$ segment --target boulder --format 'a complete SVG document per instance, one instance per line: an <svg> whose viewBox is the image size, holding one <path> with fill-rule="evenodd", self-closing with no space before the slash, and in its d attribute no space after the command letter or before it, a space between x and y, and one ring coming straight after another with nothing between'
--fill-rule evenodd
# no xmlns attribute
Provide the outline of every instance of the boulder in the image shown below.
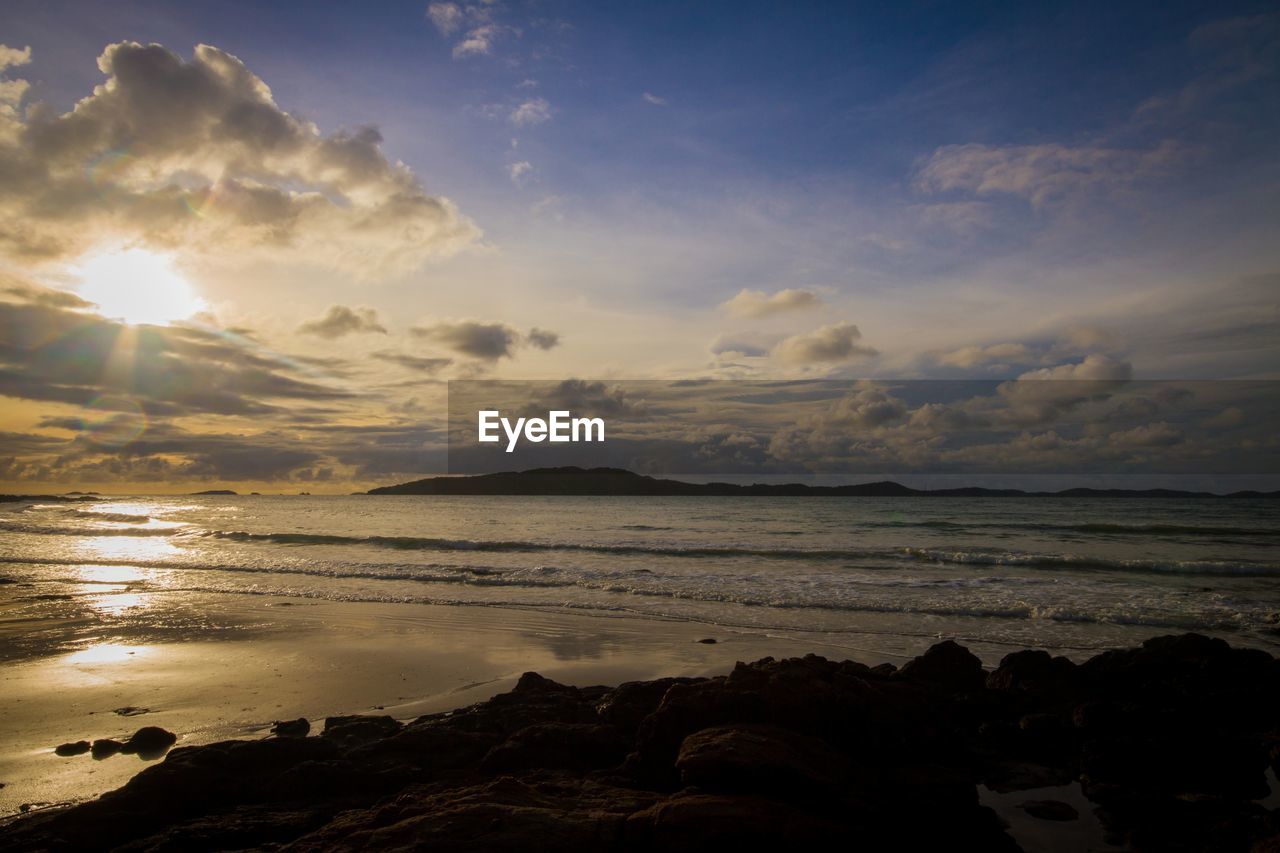
<svg viewBox="0 0 1280 853"><path fill-rule="evenodd" d="M985 686L987 677L980 660L967 649L953 641L948 640L933 645L922 655L904 664L899 673L902 677L929 684L941 689L956 692L977 692Z"/></svg>
<svg viewBox="0 0 1280 853"><path fill-rule="evenodd" d="M830 788L840 780L844 771L844 759L825 741L775 726L742 724L704 729L686 737L681 745L675 764L683 784L717 792L761 792L792 796L807 796L816 790Z"/></svg>
<svg viewBox="0 0 1280 853"><path fill-rule="evenodd" d="M397 734L403 727L400 722L389 716L347 715L349 716L334 716L326 718L322 737L332 740L340 746L346 748L376 741Z"/></svg>
<svg viewBox="0 0 1280 853"><path fill-rule="evenodd" d="M298 718L293 720L273 722L270 732L280 738L302 738L307 736L310 731L310 722L305 718Z"/></svg>
<svg viewBox="0 0 1280 853"><path fill-rule="evenodd" d="M161 754L176 742L178 736L158 726L147 726L139 729L121 746L121 752L128 754L137 754L143 757L149 757Z"/></svg>

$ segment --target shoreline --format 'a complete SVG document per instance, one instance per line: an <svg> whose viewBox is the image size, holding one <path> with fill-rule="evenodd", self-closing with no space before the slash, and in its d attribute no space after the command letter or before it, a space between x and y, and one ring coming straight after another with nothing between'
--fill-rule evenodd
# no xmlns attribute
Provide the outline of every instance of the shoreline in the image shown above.
<svg viewBox="0 0 1280 853"><path fill-rule="evenodd" d="M245 848L288 843L297 851L423 845L451 849L692 850L716 840L820 845L853 840L912 849L946 843L992 850L1072 850L1084 839L1097 848L1246 850L1280 840L1280 738L1271 715L1280 697L1280 661L1263 652L1190 634L1152 638L1139 647L1105 652L1080 663L1031 649L1007 654L993 671L956 642L941 642L901 665L832 661L815 655L737 663L724 676L683 674L578 687L528 671L517 679L455 689L449 710L425 710L406 722L389 705L362 716L331 716L305 733L177 747L126 784L97 800L5 820L8 847L34 851L55 838L71 850L113 846ZM592 684L602 669L588 664L576 672ZM467 693L493 688L486 700Z"/></svg>
<svg viewBox="0 0 1280 853"><path fill-rule="evenodd" d="M304 717L315 722L336 714L378 713L408 719L477 702L510 688L524 671L535 669L574 685L609 684L673 675L705 677L726 672L738 661L819 652L877 663L911 656L839 648L810 637L783 637L764 631L637 615L526 608L334 601L284 597L257 598L210 593L201 600L217 627L159 641L107 633L73 651L46 651L0 665L0 818L18 814L21 806L79 802L122 784L150 764L126 755L95 761L53 756L53 748L65 742L124 737L141 725L160 725L179 734L179 747L267 733L274 720ZM114 711L123 708L145 709L144 713L122 717Z"/></svg>

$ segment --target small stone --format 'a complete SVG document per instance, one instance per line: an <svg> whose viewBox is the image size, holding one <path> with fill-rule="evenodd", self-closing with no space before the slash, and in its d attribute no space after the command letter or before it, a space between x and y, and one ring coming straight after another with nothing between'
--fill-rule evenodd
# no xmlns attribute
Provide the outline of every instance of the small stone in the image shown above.
<svg viewBox="0 0 1280 853"><path fill-rule="evenodd" d="M715 644L719 641L713 638L704 638L696 641L701 644Z"/></svg>
<svg viewBox="0 0 1280 853"><path fill-rule="evenodd" d="M54 751L57 755L65 757L80 755L90 751L90 743L86 740L80 740L80 741L64 743L56 747Z"/></svg>
<svg viewBox="0 0 1280 853"><path fill-rule="evenodd" d="M98 739L93 742L91 753L93 758L100 760L109 757L118 753L123 749L124 745L122 742L112 739Z"/></svg>

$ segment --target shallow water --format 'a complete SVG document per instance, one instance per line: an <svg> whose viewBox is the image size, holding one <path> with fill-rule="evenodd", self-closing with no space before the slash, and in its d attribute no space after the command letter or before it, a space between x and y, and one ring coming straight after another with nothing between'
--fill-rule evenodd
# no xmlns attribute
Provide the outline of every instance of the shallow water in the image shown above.
<svg viewBox="0 0 1280 853"><path fill-rule="evenodd" d="M814 631L858 635L861 648L899 649L903 637L943 635L996 644L1033 645L1081 653L1172 631L1196 630L1267 648L1279 645L1280 514L1274 502L1258 500L747 498L647 498L356 496L345 497L203 496L108 499L96 502L9 504L0 509L0 580L0 595L7 603L5 657L20 657L64 636L66 627L128 621L147 625L159 638L204 626L202 613L184 608L184 593L200 592L629 612L774 631Z"/></svg>

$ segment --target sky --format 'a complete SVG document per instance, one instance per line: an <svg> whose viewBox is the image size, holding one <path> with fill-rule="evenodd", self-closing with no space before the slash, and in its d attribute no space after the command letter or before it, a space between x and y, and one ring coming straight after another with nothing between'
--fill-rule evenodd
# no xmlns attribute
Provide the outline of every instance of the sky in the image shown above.
<svg viewBox="0 0 1280 853"><path fill-rule="evenodd" d="M404 3L86 3L8 1L0 21L0 489L350 491L439 471L448 379L1280 379L1280 147L1280 15L1267 3L927 3L867 4L458 2Z"/></svg>

